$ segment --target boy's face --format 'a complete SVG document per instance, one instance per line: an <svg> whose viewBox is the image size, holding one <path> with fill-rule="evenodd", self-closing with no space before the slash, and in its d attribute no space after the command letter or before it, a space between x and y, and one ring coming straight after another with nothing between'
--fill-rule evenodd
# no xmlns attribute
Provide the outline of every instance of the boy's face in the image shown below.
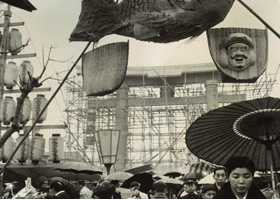
<svg viewBox="0 0 280 200"><path fill-rule="evenodd" d="M221 186L225 183L226 179L226 173L225 171L221 169L222 170L217 170L214 176L214 178L216 182L217 185L220 186Z"/></svg>
<svg viewBox="0 0 280 200"><path fill-rule="evenodd" d="M132 194L137 195L139 194L139 187L133 187L129 190L131 190Z"/></svg>
<svg viewBox="0 0 280 200"><path fill-rule="evenodd" d="M206 199L214 199L212 198L216 195L216 191L213 190L209 190L207 191L203 194L202 195L203 198Z"/></svg>
<svg viewBox="0 0 280 200"><path fill-rule="evenodd" d="M190 194L194 193L195 189L196 191L196 187L195 183L188 183L184 185L184 188L185 192L190 193Z"/></svg>

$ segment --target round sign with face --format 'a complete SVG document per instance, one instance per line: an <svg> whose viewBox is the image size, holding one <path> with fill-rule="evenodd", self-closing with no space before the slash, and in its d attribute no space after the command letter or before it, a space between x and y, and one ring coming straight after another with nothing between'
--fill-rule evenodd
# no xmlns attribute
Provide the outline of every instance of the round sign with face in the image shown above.
<svg viewBox="0 0 280 200"><path fill-rule="evenodd" d="M255 82L260 75L265 71L267 62L267 48L268 44L267 39L267 31L260 29L234 28L221 28L219 29L211 29L207 31L208 42L211 55L218 69L221 73L221 77L223 82Z"/></svg>
<svg viewBox="0 0 280 200"><path fill-rule="evenodd" d="M245 70L249 67L254 65L256 62L256 55L254 51L254 45L251 38L245 34L241 33L234 33L227 36L227 37L223 39L220 45L220 58L219 63L222 67L227 68L231 70L239 72Z"/></svg>

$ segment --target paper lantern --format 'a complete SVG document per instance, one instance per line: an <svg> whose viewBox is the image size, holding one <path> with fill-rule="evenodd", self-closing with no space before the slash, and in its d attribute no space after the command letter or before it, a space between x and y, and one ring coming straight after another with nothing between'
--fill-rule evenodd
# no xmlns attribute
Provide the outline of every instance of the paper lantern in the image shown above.
<svg viewBox="0 0 280 200"><path fill-rule="evenodd" d="M33 66L30 61L26 60L24 61L23 61L19 67L19 72L20 84L22 85L26 84L30 82L28 73L29 71L30 75L33 75L34 70Z"/></svg>
<svg viewBox="0 0 280 200"><path fill-rule="evenodd" d="M21 51L22 43L22 36L18 29L14 28L10 31L10 40L9 51L12 55L16 55Z"/></svg>
<svg viewBox="0 0 280 200"><path fill-rule="evenodd" d="M32 137L31 142L30 158L33 164L38 164L40 160L42 160L44 154L45 144L45 139L42 134L40 134L36 133L35 136Z"/></svg>
<svg viewBox="0 0 280 200"><path fill-rule="evenodd" d="M59 135L61 134L52 134L52 136L49 140L49 148L50 160L54 161L52 162L54 163L58 163L63 159L64 151L64 139Z"/></svg>
<svg viewBox="0 0 280 200"><path fill-rule="evenodd" d="M16 103L12 96L6 96L1 102L0 109L1 113L0 114L0 121L2 121L4 125L9 125L14 117L15 113Z"/></svg>
<svg viewBox="0 0 280 200"><path fill-rule="evenodd" d="M28 98L30 97L26 97L23 103L22 109L20 113L19 120L20 118L20 123L23 124L27 121L29 120L31 112L32 107L32 103L30 99Z"/></svg>
<svg viewBox="0 0 280 200"><path fill-rule="evenodd" d="M13 89L14 86L16 86L17 79L18 77L18 67L15 62L8 62L10 63L6 64L5 68L4 77L4 85L5 85L7 89Z"/></svg>
<svg viewBox="0 0 280 200"><path fill-rule="evenodd" d="M30 144L30 140L28 136L21 145L17 151L15 155L15 159L18 160L19 163L25 163L25 161L29 158ZM20 134L18 138L17 137L15 144L16 142L16 146L21 142L24 137L24 134Z"/></svg>
<svg viewBox="0 0 280 200"><path fill-rule="evenodd" d="M3 163L6 163L9 158L13 152L14 148L14 139L11 137L9 137L4 144L2 148L2 155L1 159Z"/></svg>
<svg viewBox="0 0 280 200"><path fill-rule="evenodd" d="M40 113L47 103L47 100L44 95L40 94L38 94L33 100L33 108L32 115L34 120L38 117ZM46 121L47 115L47 109L46 109L39 119L38 122L38 123L42 123L45 119Z"/></svg>

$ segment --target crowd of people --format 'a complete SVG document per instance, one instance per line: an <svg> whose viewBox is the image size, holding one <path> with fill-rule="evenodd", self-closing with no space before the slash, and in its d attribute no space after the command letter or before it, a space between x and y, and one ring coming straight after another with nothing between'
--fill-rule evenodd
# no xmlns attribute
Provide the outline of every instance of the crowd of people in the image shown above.
<svg viewBox="0 0 280 200"><path fill-rule="evenodd" d="M170 198L175 199L267 199L275 198L270 182L265 180L255 184L253 180L255 171L255 166L252 160L246 157L233 157L226 163L224 167L216 167L213 172L213 177L215 180L215 184L208 184L198 185L197 180L193 179L185 180L181 188L172 191L172 196L170 193L170 186L159 179L155 181L147 194L142 192L141 191L141 184L136 181L130 182L130 188L125 191L129 192L124 195L119 189L121 183L117 180L107 181L109 180L100 179L96 185L89 189L85 181L83 180L78 181L77 185L63 178L55 177L47 179L46 177L40 177L41 184L38 191L37 189L35 198L56 199L120 199L124 198L131 199L166 199Z"/></svg>

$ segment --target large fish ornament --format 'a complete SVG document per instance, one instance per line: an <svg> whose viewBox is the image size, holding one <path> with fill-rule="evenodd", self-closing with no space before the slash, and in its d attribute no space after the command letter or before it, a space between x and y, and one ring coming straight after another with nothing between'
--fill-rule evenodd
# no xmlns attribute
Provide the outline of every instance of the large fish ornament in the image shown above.
<svg viewBox="0 0 280 200"><path fill-rule="evenodd" d="M116 34L134 38L143 41L149 41L159 43L167 43L198 36L207 30L224 20L235 0L124 0L115 2L114 0L82 0L82 8L77 25L76 26L70 37L70 41L90 41L97 42L103 37L112 34Z"/></svg>

